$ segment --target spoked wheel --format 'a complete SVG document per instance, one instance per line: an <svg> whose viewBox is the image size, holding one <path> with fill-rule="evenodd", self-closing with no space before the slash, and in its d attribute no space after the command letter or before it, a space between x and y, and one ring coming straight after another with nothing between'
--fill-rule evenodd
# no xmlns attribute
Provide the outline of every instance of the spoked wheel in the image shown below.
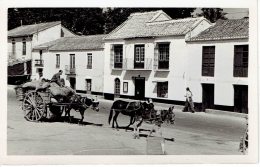
<svg viewBox="0 0 260 167"><path fill-rule="evenodd" d="M43 118L46 112L46 106L44 101L40 95L36 92L34 91L30 91L32 92L27 93L24 99L22 109L23 107L24 114L24 118L29 121L36 122Z"/></svg>

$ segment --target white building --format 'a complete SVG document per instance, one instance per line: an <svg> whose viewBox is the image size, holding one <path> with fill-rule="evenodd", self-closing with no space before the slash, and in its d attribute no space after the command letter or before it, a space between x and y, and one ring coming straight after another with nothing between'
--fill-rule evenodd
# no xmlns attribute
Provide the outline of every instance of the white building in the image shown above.
<svg viewBox="0 0 260 167"><path fill-rule="evenodd" d="M104 85L104 94L105 98L112 98L115 96L139 99L152 98L156 101L166 102L179 104L183 104L185 91L187 85L186 74L187 70L188 52L186 40L188 40L211 26L210 22L204 18L190 18L174 20L170 18L167 14L162 11L154 11L156 12L135 13L130 15L128 19L109 34L105 39L105 62L111 62L109 63L105 63L104 69L104 80L106 81Z"/></svg>
<svg viewBox="0 0 260 167"><path fill-rule="evenodd" d="M249 56L248 52L249 44L249 18L244 19L230 20L220 20L215 23L215 25L204 31L197 36L192 38L187 42L188 58L187 74L186 76L187 84L191 89L194 95L194 102L201 103L203 108L214 108L228 110L234 110L238 112L248 113L248 64Z"/></svg>
<svg viewBox="0 0 260 167"><path fill-rule="evenodd" d="M33 68L32 73L32 78L39 78L39 68L43 69L42 70L43 77L47 79L51 79L53 75L59 71L60 69L63 70L63 75L60 77L69 81L72 87L79 92L85 92L95 94L103 94L103 89L104 57L104 52L103 39L106 35L91 35L89 36L84 36L66 37L62 38L46 43L34 47L33 52L33 61L38 60L44 62L41 67L37 66Z"/></svg>
<svg viewBox="0 0 260 167"><path fill-rule="evenodd" d="M61 37L74 36L74 34L64 27L62 26L60 21L55 21L57 22L50 22L37 24L29 25L23 25L14 29L8 31L8 52L9 60L14 59L20 59L25 60L32 59L32 50L34 46L54 40L55 40Z"/></svg>

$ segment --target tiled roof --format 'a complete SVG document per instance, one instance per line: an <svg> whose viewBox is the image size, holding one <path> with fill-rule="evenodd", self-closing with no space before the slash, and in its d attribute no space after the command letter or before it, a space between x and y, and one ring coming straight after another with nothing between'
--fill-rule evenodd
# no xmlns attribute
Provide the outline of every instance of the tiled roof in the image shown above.
<svg viewBox="0 0 260 167"><path fill-rule="evenodd" d="M57 22L51 22L43 23L28 25L23 25L14 29L8 31L8 37L16 37L27 36L32 35L36 33L44 30L57 25L62 23L59 21L55 21Z"/></svg>
<svg viewBox="0 0 260 167"><path fill-rule="evenodd" d="M204 31L199 34L191 39L190 41L197 41L214 40L233 39L237 39L248 38L249 34L249 21L248 17L243 19L223 20L218 20L215 24L215 25Z"/></svg>
<svg viewBox="0 0 260 167"><path fill-rule="evenodd" d="M61 51L80 50L92 50L103 49L103 38L107 35L90 35L88 36L82 36L68 37L64 37L50 42L39 45L34 47L34 49L40 49L47 48L51 51Z"/></svg>
<svg viewBox="0 0 260 167"><path fill-rule="evenodd" d="M128 19L117 28L108 35L105 39L125 39L129 38L148 37L166 36L173 35L185 35L189 30L194 28L195 25L204 19L205 18L199 17L201 18L194 18L178 19L174 20L169 17L168 15L161 11L155 11L153 12L136 13L131 15L130 15ZM156 21L156 19L154 22L154 17L160 13L165 15L165 16L169 18L169 20Z"/></svg>

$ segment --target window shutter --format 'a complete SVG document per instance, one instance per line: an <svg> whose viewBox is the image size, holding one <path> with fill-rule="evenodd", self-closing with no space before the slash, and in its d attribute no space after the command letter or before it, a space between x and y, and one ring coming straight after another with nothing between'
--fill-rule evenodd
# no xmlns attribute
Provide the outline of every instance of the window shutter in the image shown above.
<svg viewBox="0 0 260 167"><path fill-rule="evenodd" d="M112 70L114 67L114 46L112 45L110 45L110 66Z"/></svg>
<svg viewBox="0 0 260 167"><path fill-rule="evenodd" d="M158 43L155 43L154 54L154 70L158 69Z"/></svg>

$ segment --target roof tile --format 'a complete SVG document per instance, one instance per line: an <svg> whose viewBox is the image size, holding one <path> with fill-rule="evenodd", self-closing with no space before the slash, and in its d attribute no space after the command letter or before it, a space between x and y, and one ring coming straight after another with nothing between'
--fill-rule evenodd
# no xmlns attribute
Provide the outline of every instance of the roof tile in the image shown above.
<svg viewBox="0 0 260 167"><path fill-rule="evenodd" d="M59 21L54 21L56 22L51 22L43 23L28 25L23 25L14 29L8 31L8 37L16 37L27 36L32 35L36 33L44 30L48 28L52 27L56 25L61 24L61 22Z"/></svg>
<svg viewBox="0 0 260 167"><path fill-rule="evenodd" d="M216 40L231 39L235 39L248 38L249 34L249 19L247 18L245 18L243 19L222 20L218 20L213 26L206 30L202 32L196 36L190 39L190 41L197 41Z"/></svg>

